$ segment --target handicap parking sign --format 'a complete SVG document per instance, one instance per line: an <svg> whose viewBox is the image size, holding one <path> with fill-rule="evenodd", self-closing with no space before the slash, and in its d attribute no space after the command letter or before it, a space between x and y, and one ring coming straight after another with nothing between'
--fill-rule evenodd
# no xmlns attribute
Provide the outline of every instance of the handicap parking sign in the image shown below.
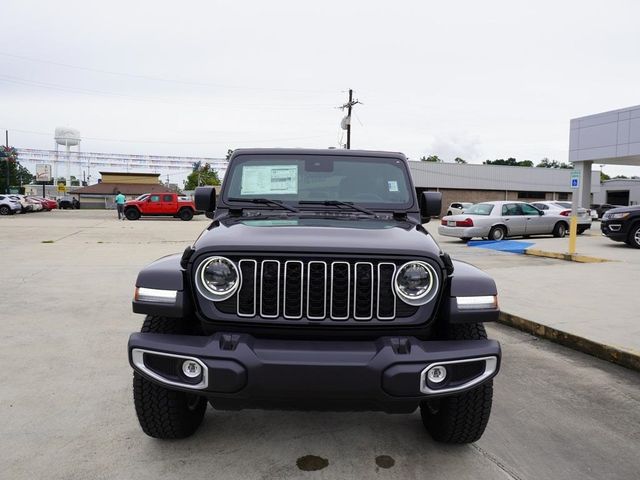
<svg viewBox="0 0 640 480"><path fill-rule="evenodd" d="M578 171L573 171L572 170L571 175L570 185L572 189L578 189L580 184L580 172Z"/></svg>

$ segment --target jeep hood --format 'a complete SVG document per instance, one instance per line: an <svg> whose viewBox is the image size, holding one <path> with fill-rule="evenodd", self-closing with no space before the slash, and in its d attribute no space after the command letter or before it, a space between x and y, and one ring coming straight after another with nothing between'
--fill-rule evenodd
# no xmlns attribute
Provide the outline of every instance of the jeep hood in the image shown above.
<svg viewBox="0 0 640 480"><path fill-rule="evenodd" d="M422 226L403 221L354 218L341 219L335 218L238 218L215 222L201 234L194 245L197 254L205 251L228 252L262 252L329 254L332 253L355 254L404 255L438 257L440 253L439 246Z"/></svg>

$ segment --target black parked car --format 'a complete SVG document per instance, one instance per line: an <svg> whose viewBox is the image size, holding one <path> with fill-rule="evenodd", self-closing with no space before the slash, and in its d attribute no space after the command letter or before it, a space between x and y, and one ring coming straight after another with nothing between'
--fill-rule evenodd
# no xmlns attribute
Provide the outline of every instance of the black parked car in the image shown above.
<svg viewBox="0 0 640 480"><path fill-rule="evenodd" d="M423 424L435 440L452 443L476 442L486 428L492 406L493 377L499 372L501 353L498 342L488 339L482 322L498 319L496 283L486 274L466 263L451 260L421 224L440 214L442 194L428 191L417 198L404 154L346 150L248 149L233 152L218 200L213 187L199 187L195 193L196 206L213 221L185 252L161 258L139 272L132 310L147 315L140 333L131 334L128 345L129 361L134 370L134 403L139 422L145 434L159 438L179 438L191 435L201 423L208 402L216 409L269 408L315 410L379 410L391 413L411 413L420 407Z"/></svg>
<svg viewBox="0 0 640 480"><path fill-rule="evenodd" d="M591 204L590 207L591 209L596 211L598 218L601 219L607 211L611 210L611 209L623 207L624 206L618 205L614 205L604 203L606 204Z"/></svg>
<svg viewBox="0 0 640 480"><path fill-rule="evenodd" d="M69 196L65 196L58 199L58 207L61 209L79 209L80 207L80 202L74 197Z"/></svg>
<svg viewBox="0 0 640 480"><path fill-rule="evenodd" d="M612 209L606 212L602 218L601 227L602 233L614 241L625 242L630 246L640 249L640 206L634 206L630 207L623 207Z"/></svg>

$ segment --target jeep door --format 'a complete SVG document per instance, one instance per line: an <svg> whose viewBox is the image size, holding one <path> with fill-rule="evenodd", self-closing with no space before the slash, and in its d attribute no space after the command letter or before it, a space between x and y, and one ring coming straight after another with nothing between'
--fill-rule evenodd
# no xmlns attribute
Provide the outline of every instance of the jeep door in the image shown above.
<svg viewBox="0 0 640 480"><path fill-rule="evenodd" d="M177 211L177 198L175 194L162 194L162 213L170 215L174 215Z"/></svg>
<svg viewBox="0 0 640 480"><path fill-rule="evenodd" d="M147 201L147 207L145 213L150 214L159 214L163 213L162 210L161 196L158 194L150 195Z"/></svg>
<svg viewBox="0 0 640 480"><path fill-rule="evenodd" d="M526 230L526 217L524 216L519 204L515 203L502 204L502 220L507 227L508 231L508 236L515 236L524 235Z"/></svg>

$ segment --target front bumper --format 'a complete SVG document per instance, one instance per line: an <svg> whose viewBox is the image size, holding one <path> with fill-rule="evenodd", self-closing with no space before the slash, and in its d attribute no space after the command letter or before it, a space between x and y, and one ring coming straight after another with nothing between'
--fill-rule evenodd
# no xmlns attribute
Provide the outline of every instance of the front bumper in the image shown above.
<svg viewBox="0 0 640 480"><path fill-rule="evenodd" d="M619 220L602 220L600 226L602 234L606 236L612 240L617 241L623 242L627 240L628 236L627 226L623 221Z"/></svg>
<svg viewBox="0 0 640 480"><path fill-rule="evenodd" d="M501 352L498 342L491 340L422 341L412 337L382 337L374 341L324 341L263 339L244 334L217 333L211 336L191 336L144 333L133 333L129 340L128 350L130 363L134 370L149 380L173 389L199 393L208 397L217 408L283 408L333 410L381 410L391 412L411 412L426 398L463 392L489 380L498 374ZM192 380L184 376L181 367L185 359L197 362L202 368L201 376ZM447 377L439 384L432 384L425 373L436 364L447 368Z"/></svg>

